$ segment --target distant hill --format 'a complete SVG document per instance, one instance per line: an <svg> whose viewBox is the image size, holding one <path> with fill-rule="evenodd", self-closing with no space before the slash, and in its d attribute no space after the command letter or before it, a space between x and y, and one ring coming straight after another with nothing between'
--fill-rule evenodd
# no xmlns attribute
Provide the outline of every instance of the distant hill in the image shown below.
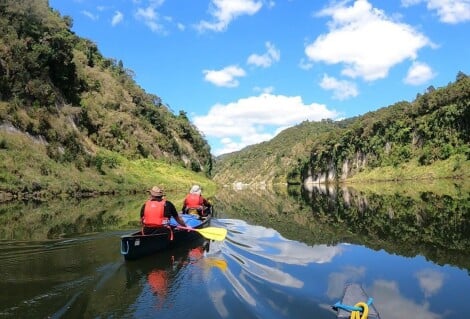
<svg viewBox="0 0 470 319"><path fill-rule="evenodd" d="M456 81L438 89L430 86L425 94L418 94L413 102L403 101L364 115L337 122L326 120L319 122L305 122L285 130L268 142L250 146L240 151L216 158L214 170L214 180L222 184L239 183L259 185L278 183L300 184L305 182L318 183L360 180L392 180L454 177L461 178L470 177L470 77L459 71Z"/></svg>
<svg viewBox="0 0 470 319"><path fill-rule="evenodd" d="M276 137L269 141L249 146L240 151L222 155L216 158L213 173L213 179L217 182L223 184L228 184L236 182L253 183L264 185L275 183L285 183L288 174L292 168L300 164L301 160L308 158L310 151L314 144L316 139L321 135L341 128L341 123L326 120L321 122L312 122L306 121L296 126L286 129L279 133Z"/></svg>
<svg viewBox="0 0 470 319"><path fill-rule="evenodd" d="M0 190L31 188L32 179L40 184L44 176L51 178L51 170L60 175L70 170L87 171L98 179L106 179L107 169L117 168L120 160L130 161L142 159L158 160L209 176L212 168L212 158L209 145L198 130L188 119L184 110L176 114L155 95L147 93L134 82L132 71L125 68L123 62L104 57L93 42L75 35L71 30L72 18L63 17L56 11L50 8L47 0L0 1L0 155L2 162L0 169ZM36 159L34 164L28 162L27 155L21 155L26 149ZM27 178L20 173L27 168L29 173Z"/></svg>

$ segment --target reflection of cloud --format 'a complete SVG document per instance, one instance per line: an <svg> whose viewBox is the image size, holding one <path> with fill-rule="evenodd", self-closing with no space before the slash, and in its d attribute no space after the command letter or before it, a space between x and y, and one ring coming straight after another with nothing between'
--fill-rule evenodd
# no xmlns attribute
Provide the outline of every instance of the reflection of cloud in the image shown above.
<svg viewBox="0 0 470 319"><path fill-rule="evenodd" d="M235 292L248 304L252 306L256 306L256 301L246 289L246 285L241 283L234 275L229 268L229 270L223 273L226 277L230 283Z"/></svg>
<svg viewBox="0 0 470 319"><path fill-rule="evenodd" d="M332 299L339 298L343 295L344 288L346 283L351 282L357 282L364 277L366 271L364 267L358 267L346 266L342 272L330 273L328 281L328 289L327 293L328 297Z"/></svg>
<svg viewBox="0 0 470 319"><path fill-rule="evenodd" d="M437 271L429 269L424 269L415 274L419 282L420 286L424 293L425 297L429 297L435 294L442 288L444 280L444 275Z"/></svg>
<svg viewBox="0 0 470 319"><path fill-rule="evenodd" d="M259 278L267 282L293 288L303 288L304 282L295 278L289 274L279 269L273 268L253 261L249 259L243 259L242 267L250 274Z"/></svg>
<svg viewBox="0 0 470 319"><path fill-rule="evenodd" d="M416 319L439 319L444 317L429 310L429 303L417 304L401 295L397 283L392 281L379 280L374 282L373 286L369 288L364 288L369 296L374 298L374 303L382 318L393 319L411 318Z"/></svg>
<svg viewBox="0 0 470 319"><path fill-rule="evenodd" d="M209 296L213 302L213 304L221 318L225 318L229 316L229 312L226 306L223 301L224 296L226 295L226 291L221 289L217 290L209 289Z"/></svg>
<svg viewBox="0 0 470 319"><path fill-rule="evenodd" d="M250 225L243 221L236 221L236 225L230 227L236 227L240 234L236 234L236 242L250 243L250 247L245 249L257 255L273 261L287 264L304 265L311 263L328 263L336 256L342 252L342 246L333 246L321 245L309 246L304 243L285 239L274 229Z"/></svg>

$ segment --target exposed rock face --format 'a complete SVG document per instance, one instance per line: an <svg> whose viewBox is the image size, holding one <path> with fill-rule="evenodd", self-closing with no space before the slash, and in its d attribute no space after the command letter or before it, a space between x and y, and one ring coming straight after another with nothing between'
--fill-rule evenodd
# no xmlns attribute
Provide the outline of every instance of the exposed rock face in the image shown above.
<svg viewBox="0 0 470 319"><path fill-rule="evenodd" d="M360 151L358 151L350 158L345 159L345 160L337 165L342 168L337 171L337 167L333 161L330 161L325 170L315 171L310 167L306 175L303 180L304 185L311 184L323 184L337 181L338 179L341 181L345 180L349 177L362 170L367 166L367 161L368 155Z"/></svg>

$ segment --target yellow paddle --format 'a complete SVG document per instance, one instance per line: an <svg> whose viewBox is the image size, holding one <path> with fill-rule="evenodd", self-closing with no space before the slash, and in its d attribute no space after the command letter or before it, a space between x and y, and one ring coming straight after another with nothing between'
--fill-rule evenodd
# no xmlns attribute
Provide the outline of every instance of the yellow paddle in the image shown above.
<svg viewBox="0 0 470 319"><path fill-rule="evenodd" d="M207 227L199 229L197 228L191 228L187 227L177 226L177 228L186 230L199 232L202 236L208 239L219 241L221 241L225 239L227 233L227 229L223 228L215 227Z"/></svg>

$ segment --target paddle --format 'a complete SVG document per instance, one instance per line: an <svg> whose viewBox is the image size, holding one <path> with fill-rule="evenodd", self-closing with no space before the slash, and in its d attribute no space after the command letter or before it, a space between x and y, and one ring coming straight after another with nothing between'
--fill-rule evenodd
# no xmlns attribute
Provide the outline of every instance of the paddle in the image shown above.
<svg viewBox="0 0 470 319"><path fill-rule="evenodd" d="M199 229L197 228L192 228L180 226L177 226L177 228L191 231L195 231L199 233L204 237L208 239L219 241L221 241L225 239L227 233L227 229L223 228L215 227L207 227Z"/></svg>

